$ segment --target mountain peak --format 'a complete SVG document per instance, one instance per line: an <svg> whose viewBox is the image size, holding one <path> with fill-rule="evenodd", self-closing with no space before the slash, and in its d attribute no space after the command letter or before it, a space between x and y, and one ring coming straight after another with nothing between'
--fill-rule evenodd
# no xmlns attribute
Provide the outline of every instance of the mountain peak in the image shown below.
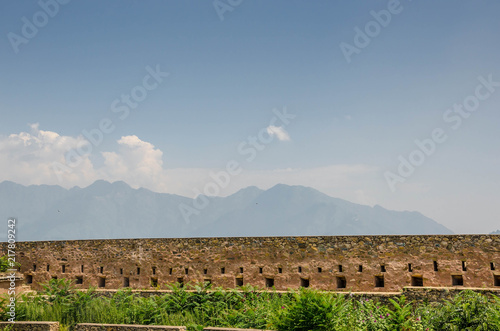
<svg viewBox="0 0 500 331"><path fill-rule="evenodd" d="M5 180L0 183L0 187L17 187L15 186L23 187L23 185L19 184L16 183L11 181Z"/></svg>
<svg viewBox="0 0 500 331"><path fill-rule="evenodd" d="M244 188L243 188L232 194L235 195L256 193L260 193L264 191L256 186L249 186Z"/></svg>
<svg viewBox="0 0 500 331"><path fill-rule="evenodd" d="M300 191L315 192L322 193L313 188L300 185L291 185L279 183L273 186L266 191Z"/></svg>
<svg viewBox="0 0 500 331"><path fill-rule="evenodd" d="M335 199L313 188L299 185L289 185L279 183L265 191L265 195L270 195L284 197L282 198L288 197L288 198L293 196L300 197L305 197L315 199L324 199L326 198L331 199Z"/></svg>
<svg viewBox="0 0 500 331"><path fill-rule="evenodd" d="M125 182L123 181L116 181L111 183L112 186L118 188L122 188L131 189L132 187Z"/></svg>
<svg viewBox="0 0 500 331"><path fill-rule="evenodd" d="M100 195L110 191L125 191L132 190L132 188L126 183L122 181L117 181L112 183L105 180L96 180L96 181L84 189L85 190L92 192L93 194L97 194Z"/></svg>

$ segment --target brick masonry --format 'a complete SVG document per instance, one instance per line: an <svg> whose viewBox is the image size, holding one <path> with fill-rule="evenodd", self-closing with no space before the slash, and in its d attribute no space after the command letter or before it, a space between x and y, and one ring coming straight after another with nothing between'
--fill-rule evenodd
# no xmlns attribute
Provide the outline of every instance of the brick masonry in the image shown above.
<svg viewBox="0 0 500 331"><path fill-rule="evenodd" d="M160 330L167 331L183 331L187 330L185 326L163 326L141 325L131 325L109 324L101 324L85 323L80 324L76 324L75 331L162 331Z"/></svg>
<svg viewBox="0 0 500 331"><path fill-rule="evenodd" d="M158 286L165 289L165 284L209 281L216 286L231 288L246 284L264 288L273 286L279 290L295 289L301 286L308 286L315 289L360 292L400 292L406 286L500 288L500 235L423 235L418 236L333 236L311 237L253 237L219 238L91 240L23 242L17 243L17 255L25 281L35 289L41 288L37 285L53 277L73 279L77 287L84 288L91 286L106 289L115 289L125 287L146 289ZM6 245L2 242L1 249L6 253Z"/></svg>
<svg viewBox="0 0 500 331"><path fill-rule="evenodd" d="M13 322L15 323L7 322L0 322L0 330L9 329L6 327L11 327L11 331L59 331L60 327L59 322Z"/></svg>

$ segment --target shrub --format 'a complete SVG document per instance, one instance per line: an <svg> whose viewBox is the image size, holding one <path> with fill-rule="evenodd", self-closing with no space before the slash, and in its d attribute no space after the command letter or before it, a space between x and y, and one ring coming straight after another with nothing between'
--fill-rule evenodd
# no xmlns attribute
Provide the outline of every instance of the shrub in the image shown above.
<svg viewBox="0 0 500 331"><path fill-rule="evenodd" d="M23 294L16 304L16 320L49 321L57 321L70 330L78 323L142 324L159 325L186 325L189 331L202 330L204 326L228 327L304 331L309 330L388 331L477 330L500 330L500 298L493 298L470 291L464 291L451 300L443 304L414 304L401 297L397 300L390 300L390 304L384 305L372 300L358 300L342 295L306 289L294 292L282 293L263 291L250 287L241 287L242 291L214 289L206 285L198 284L182 287L173 285L171 293L146 298L134 293L130 289L120 290L110 297L98 297L92 288L87 291L75 291L71 281L60 279L43 284L43 291L35 294L31 293ZM0 297L0 317L5 321L8 299ZM187 287L195 291L186 291Z"/></svg>
<svg viewBox="0 0 500 331"><path fill-rule="evenodd" d="M479 331L500 330L500 300L498 297L492 298L470 290L466 290L457 295L451 300L445 302L444 304L432 305L425 307L420 307L420 311L428 327L437 330L474 330Z"/></svg>
<svg viewBox="0 0 500 331"><path fill-rule="evenodd" d="M335 325L334 321L336 316L340 313L344 306L345 300L343 296L339 295L320 293L316 291L307 289L303 289L295 294L295 302L287 309L282 312L277 314L274 324L277 329L281 331L290 330L304 331L313 330L330 330L334 329Z"/></svg>

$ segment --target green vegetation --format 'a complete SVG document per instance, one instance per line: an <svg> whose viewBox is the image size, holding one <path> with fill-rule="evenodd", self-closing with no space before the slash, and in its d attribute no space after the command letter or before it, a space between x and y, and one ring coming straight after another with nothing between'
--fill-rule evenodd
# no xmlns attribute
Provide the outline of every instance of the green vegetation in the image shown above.
<svg viewBox="0 0 500 331"><path fill-rule="evenodd" d="M5 255L0 257L0 272L5 272L9 269L16 268L21 265L17 262L14 262L10 261L7 255Z"/></svg>
<svg viewBox="0 0 500 331"><path fill-rule="evenodd" d="M9 265L7 260L7 256L1 256L0 259L0 272L4 272L8 270L9 269Z"/></svg>
<svg viewBox="0 0 500 331"><path fill-rule="evenodd" d="M71 330L76 323L93 323L140 324L163 325L185 325L191 330L202 330L204 326L210 326L302 331L313 330L402 330L500 330L500 299L469 291L463 291L452 300L444 303L422 304L407 303L403 296L385 305L372 300L356 300L349 296L304 289L286 294L262 291L249 287L242 287L241 291L213 289L207 284L202 285L198 284L189 286L189 291L179 286L171 286L172 293L147 297L143 297L129 290L121 290L109 297L100 295L93 289L84 292L74 290L71 281L62 279L52 280L43 286L43 290L36 294L26 294L19 297L16 306L17 320L46 321L59 321ZM0 318L4 318L6 301L0 301Z"/></svg>

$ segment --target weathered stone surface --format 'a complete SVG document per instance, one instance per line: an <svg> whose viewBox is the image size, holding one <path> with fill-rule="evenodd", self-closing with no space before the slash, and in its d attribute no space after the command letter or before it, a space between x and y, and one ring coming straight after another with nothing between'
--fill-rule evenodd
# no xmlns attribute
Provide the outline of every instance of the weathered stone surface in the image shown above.
<svg viewBox="0 0 500 331"><path fill-rule="evenodd" d="M402 295L404 295L407 299L407 301L412 301L416 303L429 302L442 302L446 300L450 300L461 291L465 289L457 287L449 288L429 287L427 288L408 287L403 289ZM496 289L472 288L467 288L469 289L482 294L490 296L495 296L500 297L500 288Z"/></svg>
<svg viewBox="0 0 500 331"><path fill-rule="evenodd" d="M183 326L179 326L147 325L136 325L114 324L106 324L82 323L75 326L75 331L158 331L162 330L177 331L185 331L187 327Z"/></svg>
<svg viewBox="0 0 500 331"><path fill-rule="evenodd" d="M8 322L0 322L0 331L9 326L12 327L12 331L59 331L60 327L59 322L23 322L15 322L14 323Z"/></svg>
<svg viewBox="0 0 500 331"><path fill-rule="evenodd" d="M15 276L8 272L4 272L6 273L0 273L0 295L3 294L7 293L12 289L16 290L16 293L19 293L25 282L25 280L22 274L20 273L15 273Z"/></svg>
<svg viewBox="0 0 500 331"><path fill-rule="evenodd" d="M75 331L158 331L162 330L177 331L185 331L187 327L183 326L163 326L141 325L135 325L113 324L102 324L86 323L76 324Z"/></svg>
<svg viewBox="0 0 500 331"><path fill-rule="evenodd" d="M424 235L420 236L355 236L228 238L148 239L23 242L17 243L18 258L24 278L32 281L33 288L38 289L39 283L48 281L51 277L66 278L81 282L77 287L86 288L93 286L109 289L116 289L129 285L132 289L149 288L156 284L161 288L178 281L186 283L208 281L217 286L233 288L241 282L260 287L272 284L279 290L295 289L308 282L311 288L351 292L400 292L405 286L418 285L437 287L450 287L454 276L456 287L497 288L500 283L500 235ZM6 253L6 246L3 242L0 248Z"/></svg>

